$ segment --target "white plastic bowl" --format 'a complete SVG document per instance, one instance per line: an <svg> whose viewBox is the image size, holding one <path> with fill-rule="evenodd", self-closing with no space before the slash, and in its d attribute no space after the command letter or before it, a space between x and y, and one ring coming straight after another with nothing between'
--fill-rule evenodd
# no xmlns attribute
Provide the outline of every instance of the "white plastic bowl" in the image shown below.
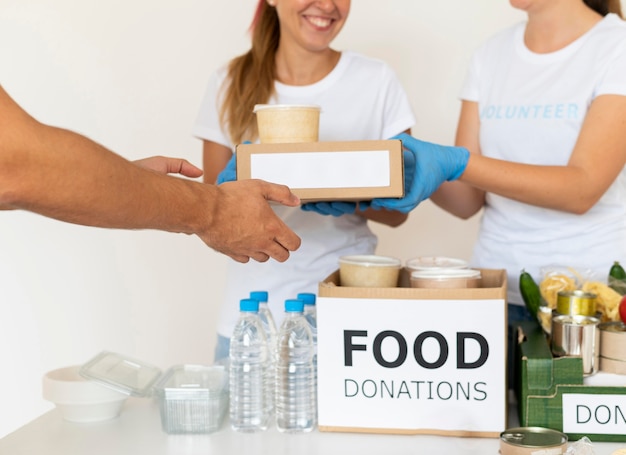
<svg viewBox="0 0 626 455"><path fill-rule="evenodd" d="M119 414L128 395L108 388L93 381L83 378L79 373L80 365L52 370L44 375L42 383L43 398L54 403L61 413L64 419L68 421L81 423L105 421L116 418Z"/></svg>

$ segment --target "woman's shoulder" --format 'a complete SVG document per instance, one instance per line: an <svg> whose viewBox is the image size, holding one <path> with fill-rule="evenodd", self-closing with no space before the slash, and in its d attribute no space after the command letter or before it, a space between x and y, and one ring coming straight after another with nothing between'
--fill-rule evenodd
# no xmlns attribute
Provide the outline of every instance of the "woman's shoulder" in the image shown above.
<svg viewBox="0 0 626 455"><path fill-rule="evenodd" d="M362 53L354 51L342 51L342 59L346 60L346 62L353 65L357 65L382 68L385 67L391 67L388 63L382 59L366 55Z"/></svg>

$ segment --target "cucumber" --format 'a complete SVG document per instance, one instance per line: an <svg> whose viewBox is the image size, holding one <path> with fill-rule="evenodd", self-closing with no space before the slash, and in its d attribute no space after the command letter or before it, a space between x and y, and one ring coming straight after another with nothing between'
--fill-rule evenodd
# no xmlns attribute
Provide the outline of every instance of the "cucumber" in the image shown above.
<svg viewBox="0 0 626 455"><path fill-rule="evenodd" d="M619 262L615 261L611 267L609 272L608 279L608 283L611 288L617 292L621 294L626 294L626 272Z"/></svg>
<svg viewBox="0 0 626 455"><path fill-rule="evenodd" d="M535 318L537 316L541 302L541 294L538 286L530 274L523 269L521 272L519 282L519 289L527 309Z"/></svg>

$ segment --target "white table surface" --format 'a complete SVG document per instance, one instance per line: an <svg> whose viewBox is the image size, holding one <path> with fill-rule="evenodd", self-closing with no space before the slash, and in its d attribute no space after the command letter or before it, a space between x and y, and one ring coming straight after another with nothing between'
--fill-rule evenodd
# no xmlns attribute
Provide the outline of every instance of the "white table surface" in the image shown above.
<svg viewBox="0 0 626 455"><path fill-rule="evenodd" d="M316 430L305 434L280 434L274 426L264 432L250 434L235 432L229 428L228 418L220 430L208 435L169 435L162 431L158 407L153 400L141 398L128 398L119 417L110 421L88 424L78 424L65 421L55 408L0 440L0 455L183 455L236 454L246 455L261 454L284 455L301 454L346 455L350 454L367 455L423 454L486 455L499 453L499 439L445 437L422 435L394 435L320 432ZM626 448L626 443L593 443L594 455L609 455L619 448ZM517 419L513 414L510 419L510 426L516 426Z"/></svg>

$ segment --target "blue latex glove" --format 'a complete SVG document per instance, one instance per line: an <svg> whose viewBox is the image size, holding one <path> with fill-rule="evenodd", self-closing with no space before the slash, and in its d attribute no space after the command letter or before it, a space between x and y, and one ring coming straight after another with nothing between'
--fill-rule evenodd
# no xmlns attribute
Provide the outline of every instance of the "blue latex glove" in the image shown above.
<svg viewBox="0 0 626 455"><path fill-rule="evenodd" d="M237 179L236 172L236 153L235 151L224 169L218 174L217 183L218 185L225 182L230 181L234 181ZM243 144L251 144L251 141L244 141Z"/></svg>
<svg viewBox="0 0 626 455"><path fill-rule="evenodd" d="M465 170L470 156L469 151L462 147L443 146L419 140L407 134L403 133L393 138L402 140L403 148L413 155L413 159L408 159L405 153L404 158L405 176L412 174L410 184L405 187L405 196L401 198L379 198L372 200L370 204L372 209L381 209L394 210L407 213L414 209L421 202L426 199L446 181L452 181L458 179Z"/></svg>
<svg viewBox="0 0 626 455"><path fill-rule="evenodd" d="M334 201L332 202L326 202L306 203L301 206L302 210L307 211L312 211L323 215L340 216L347 214L351 214L355 213L356 207L356 203L352 202Z"/></svg>
<svg viewBox="0 0 626 455"><path fill-rule="evenodd" d="M230 181L234 181L237 179L236 172L236 153L234 153L224 169L218 174L217 181L218 185L222 183Z"/></svg>

